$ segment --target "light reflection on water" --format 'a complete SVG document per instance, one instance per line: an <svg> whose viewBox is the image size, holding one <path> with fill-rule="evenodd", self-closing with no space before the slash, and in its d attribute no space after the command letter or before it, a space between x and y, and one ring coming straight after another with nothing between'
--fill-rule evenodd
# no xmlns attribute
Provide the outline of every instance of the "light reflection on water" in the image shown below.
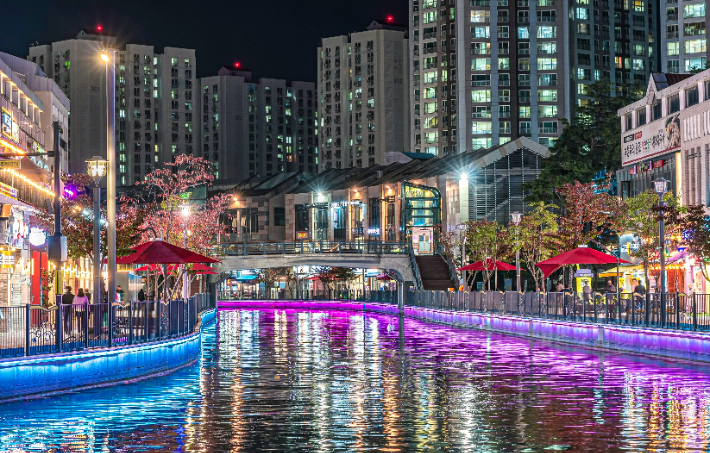
<svg viewBox="0 0 710 453"><path fill-rule="evenodd" d="M169 375L141 382L30 401L0 405L0 451L198 451L202 452L251 451L426 451L529 452L562 450L575 451L701 451L708 450L710 382L705 368L582 350L496 334L452 328L382 315L329 311L237 310L220 312L219 325L206 336L200 363Z"/></svg>

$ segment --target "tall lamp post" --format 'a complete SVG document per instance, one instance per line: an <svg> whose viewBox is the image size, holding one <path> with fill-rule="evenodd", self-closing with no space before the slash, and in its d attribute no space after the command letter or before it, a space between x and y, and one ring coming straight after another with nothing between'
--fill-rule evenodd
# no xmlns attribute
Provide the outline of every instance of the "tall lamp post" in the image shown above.
<svg viewBox="0 0 710 453"><path fill-rule="evenodd" d="M184 203L179 206L181 210L183 220L184 230L184 248L187 248L188 238L188 221L191 211L191 205L188 203ZM183 298L186 299L189 297L189 285L186 265L183 265Z"/></svg>
<svg viewBox="0 0 710 453"><path fill-rule="evenodd" d="M108 303L116 302L116 277L117 269L116 256L117 252L116 243L116 170L115 147L115 49L105 49L100 58L106 63L106 75L107 127L106 131L107 139L106 157L107 163L107 241Z"/></svg>
<svg viewBox="0 0 710 453"><path fill-rule="evenodd" d="M519 293L521 290L521 278L520 257L520 253L518 243L518 226L520 225L522 218L522 213L515 211L517 212L512 213L511 216L513 224L517 227L515 228L516 250L516 289Z"/></svg>
<svg viewBox="0 0 710 453"><path fill-rule="evenodd" d="M87 165L88 173L94 179L95 185L93 192L93 253L93 297L94 303L100 303L101 299L101 260L100 237L100 192L101 194L100 183L101 179L106 175L107 167L107 161L100 156L96 156L86 161Z"/></svg>
<svg viewBox="0 0 710 453"><path fill-rule="evenodd" d="M663 197L668 191L668 184L670 181L663 178L660 178L653 181L655 191L659 197L659 212L660 216L659 229L660 267L660 286L659 290L661 296L660 300L661 308L661 324L664 328L666 324L666 296L665 292L666 288L665 265L665 231L663 205L664 207Z"/></svg>

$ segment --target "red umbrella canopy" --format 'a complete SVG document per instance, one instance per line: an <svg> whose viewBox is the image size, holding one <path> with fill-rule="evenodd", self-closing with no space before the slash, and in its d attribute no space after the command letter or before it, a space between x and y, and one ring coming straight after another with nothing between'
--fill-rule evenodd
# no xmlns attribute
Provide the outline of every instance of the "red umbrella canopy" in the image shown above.
<svg viewBox="0 0 710 453"><path fill-rule="evenodd" d="M157 264L176 264L199 263L216 263L220 261L190 251L158 239L139 245L135 247L136 253L128 256L117 259L117 263L122 264L136 264L140 263Z"/></svg>
<svg viewBox="0 0 710 453"><path fill-rule="evenodd" d="M382 273L384 274L379 274L376 278L376 280L381 281L387 281L391 280L391 277L386 273Z"/></svg>
<svg viewBox="0 0 710 453"><path fill-rule="evenodd" d="M618 262L622 264L631 264L627 261L622 259L617 260L615 256L603 253L586 246L581 246L577 248L536 264L543 272L546 278L548 276L564 265L571 264L588 264L592 265L607 264L615 264Z"/></svg>
<svg viewBox="0 0 710 453"><path fill-rule="evenodd" d="M491 271L495 270L502 271L506 271L515 270L517 267L498 261L494 261L489 259L484 261L478 261L462 267L457 270L464 271Z"/></svg>

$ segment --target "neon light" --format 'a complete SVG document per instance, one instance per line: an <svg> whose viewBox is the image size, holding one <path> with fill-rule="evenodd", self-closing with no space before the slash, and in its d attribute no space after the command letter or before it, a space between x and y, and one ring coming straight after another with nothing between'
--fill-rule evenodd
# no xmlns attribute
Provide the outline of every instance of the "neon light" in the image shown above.
<svg viewBox="0 0 710 453"><path fill-rule="evenodd" d="M12 169L4 169L3 171L10 173L14 176L31 185L37 189L54 198L54 192L40 185L34 181Z"/></svg>

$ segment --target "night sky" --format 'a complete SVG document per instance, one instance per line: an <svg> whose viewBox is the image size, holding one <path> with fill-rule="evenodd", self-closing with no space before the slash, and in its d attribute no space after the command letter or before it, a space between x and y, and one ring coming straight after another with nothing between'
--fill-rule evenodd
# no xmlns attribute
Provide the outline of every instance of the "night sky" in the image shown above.
<svg viewBox="0 0 710 453"><path fill-rule="evenodd" d="M199 77L214 75L221 66L239 61L258 77L284 78L290 80L315 81L317 48L321 38L347 34L356 31L362 31L372 19L383 19L392 14L397 22L407 23L408 0L233 0L229 1L97 0L27 0L3 2L3 24L0 30L0 51L26 57L30 43L37 41L42 44L74 38L81 28L93 29L101 23L107 32L117 36L120 42L155 46L157 52L162 52L163 46L192 48L196 50Z"/></svg>

